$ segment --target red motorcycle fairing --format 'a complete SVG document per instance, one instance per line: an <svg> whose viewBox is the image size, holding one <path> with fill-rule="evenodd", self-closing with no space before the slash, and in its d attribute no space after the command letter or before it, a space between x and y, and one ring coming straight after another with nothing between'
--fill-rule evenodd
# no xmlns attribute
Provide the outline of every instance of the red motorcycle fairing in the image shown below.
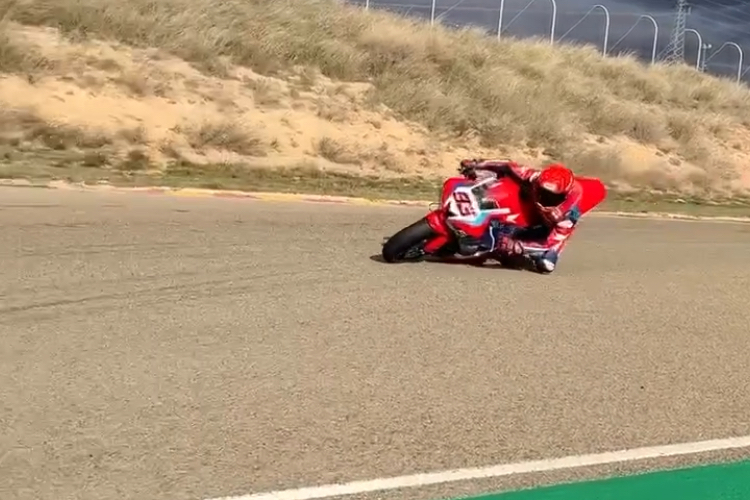
<svg viewBox="0 0 750 500"><path fill-rule="evenodd" d="M426 219L431 228L437 233L437 236L426 243L424 247L424 252L428 254L436 253L441 248L449 242L451 238L449 229L446 225L444 216L441 210L434 210L427 214Z"/></svg>
<svg viewBox="0 0 750 500"><path fill-rule="evenodd" d="M490 221L490 216L498 216L507 223L522 226L526 226L528 219L527 208L520 202L520 185L512 179L492 177L474 182L464 177L453 177L446 180L443 185L440 207L430 212L425 218L437 235L423 247L426 253L434 253L453 239L453 234L457 231L476 238L481 237ZM472 190L472 194L467 197L467 190Z"/></svg>
<svg viewBox="0 0 750 500"><path fill-rule="evenodd" d="M579 204L579 209L582 215L583 215L590 211L602 202L606 197L607 193L607 189L601 180L591 177L580 177L576 176L576 180L580 183L583 189L583 192L581 200Z"/></svg>
<svg viewBox="0 0 750 500"><path fill-rule="evenodd" d="M440 207L430 212L426 215L426 220L437 236L425 244L424 251L429 254L436 252L451 240L451 230L446 224L445 206L450 196L457 187L464 186L472 186L474 182L464 177L452 177L445 180L442 189L440 201Z"/></svg>
<svg viewBox="0 0 750 500"><path fill-rule="evenodd" d="M440 206L426 215L426 220L437 236L425 244L424 251L429 254L435 253L452 240L454 232L459 231L479 239L484 233L492 215L499 216L502 222L525 228L534 217L531 204L522 201L519 183L509 178L491 178L477 181L473 181L464 177L450 177L443 183ZM607 193L606 186L597 178L575 176L577 181L583 186L583 194L579 207L581 216L593 209L605 199ZM456 196L468 188L475 187L481 183L485 189L484 193L478 192L477 200L481 206L477 207L466 198L457 201Z"/></svg>
<svg viewBox="0 0 750 500"><path fill-rule="evenodd" d="M452 177L445 180L443 186L440 199L441 207L445 205L449 198L456 188L464 186L470 186L474 185L476 181L473 181L462 176Z"/></svg>

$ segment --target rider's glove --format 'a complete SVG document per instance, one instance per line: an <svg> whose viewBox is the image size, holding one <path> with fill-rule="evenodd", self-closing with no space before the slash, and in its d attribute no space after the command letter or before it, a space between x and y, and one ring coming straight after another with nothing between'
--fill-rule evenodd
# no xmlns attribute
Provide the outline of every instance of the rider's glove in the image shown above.
<svg viewBox="0 0 750 500"><path fill-rule="evenodd" d="M542 217L547 223L548 225L553 226L561 222L565 217L565 213L558 207L541 207L540 210Z"/></svg>
<svg viewBox="0 0 750 500"><path fill-rule="evenodd" d="M460 162L459 173L465 177L474 180L477 178L475 169L480 162L481 164L481 160L475 159L465 159Z"/></svg>
<svg viewBox="0 0 750 500"><path fill-rule="evenodd" d="M513 256L519 255L523 254L523 248L520 242L508 236L502 236L499 240L497 246L497 252L504 255Z"/></svg>

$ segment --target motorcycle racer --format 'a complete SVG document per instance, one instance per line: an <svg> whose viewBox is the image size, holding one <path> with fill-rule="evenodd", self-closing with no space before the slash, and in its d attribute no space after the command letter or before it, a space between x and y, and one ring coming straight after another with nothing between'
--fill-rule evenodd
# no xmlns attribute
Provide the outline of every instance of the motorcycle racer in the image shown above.
<svg viewBox="0 0 750 500"><path fill-rule="evenodd" d="M464 255L476 255L487 253L498 255L501 262L515 261L520 258L531 262L535 270L541 273L551 273L555 269L559 257L574 231L581 214L578 206L582 195L582 189L571 170L561 164L552 164L540 170L520 165L512 160L485 160L467 159L461 161L459 170L462 175L473 180L477 178L477 171L485 171L498 177L506 176L529 188L531 200L521 201L528 204L535 220L530 221L529 228L510 228L501 226L498 220L491 221L485 234L479 240L466 236L459 239L460 253Z"/></svg>

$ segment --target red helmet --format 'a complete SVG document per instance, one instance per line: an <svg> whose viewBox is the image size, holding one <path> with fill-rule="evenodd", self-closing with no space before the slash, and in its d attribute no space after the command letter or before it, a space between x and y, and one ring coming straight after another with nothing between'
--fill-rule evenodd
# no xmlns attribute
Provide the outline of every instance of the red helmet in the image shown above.
<svg viewBox="0 0 750 500"><path fill-rule="evenodd" d="M535 180L533 189L534 201L542 211L556 207L563 202L572 188L574 183L574 176L573 172L562 164L551 164L546 167L538 176Z"/></svg>

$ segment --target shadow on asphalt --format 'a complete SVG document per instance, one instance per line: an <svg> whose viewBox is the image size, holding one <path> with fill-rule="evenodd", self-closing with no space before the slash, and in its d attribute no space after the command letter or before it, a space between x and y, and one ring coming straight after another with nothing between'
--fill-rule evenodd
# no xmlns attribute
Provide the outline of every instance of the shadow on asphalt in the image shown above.
<svg viewBox="0 0 750 500"><path fill-rule="evenodd" d="M463 259L452 258L424 257L418 260L406 261L394 263L386 263L381 254L374 254L369 257L370 260L376 262L387 265L406 264L420 264L424 263L450 265L455 265L471 267L478 267L488 269L500 269L508 271L520 271L525 270L520 267L512 267L504 266L497 262L493 262L489 263L480 261Z"/></svg>

